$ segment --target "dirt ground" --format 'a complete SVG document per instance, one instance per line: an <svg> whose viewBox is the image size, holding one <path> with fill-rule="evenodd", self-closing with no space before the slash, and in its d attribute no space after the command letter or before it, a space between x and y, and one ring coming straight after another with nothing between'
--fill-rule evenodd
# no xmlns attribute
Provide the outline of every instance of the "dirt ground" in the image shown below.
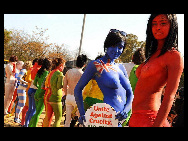
<svg viewBox="0 0 188 141"><path fill-rule="evenodd" d="M5 115L4 118L4 127L21 127L19 124L14 122L14 117L16 116L9 114L7 115ZM37 127L42 127L43 120L45 116L45 110L43 110L42 114L41 114L38 122ZM60 127L64 127L64 124L65 116L63 116L62 119L60 126ZM52 121L51 126L52 126L55 120L55 116L54 115Z"/></svg>

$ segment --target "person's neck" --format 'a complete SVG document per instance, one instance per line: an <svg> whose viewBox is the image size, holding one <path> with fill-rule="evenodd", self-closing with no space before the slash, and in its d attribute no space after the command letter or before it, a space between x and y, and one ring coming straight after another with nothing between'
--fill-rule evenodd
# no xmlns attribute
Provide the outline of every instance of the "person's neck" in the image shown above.
<svg viewBox="0 0 188 141"><path fill-rule="evenodd" d="M109 59L111 58L107 55L109 54L105 54L105 56L103 58L104 63L106 63L115 64L114 60L116 59Z"/></svg>
<svg viewBox="0 0 188 141"><path fill-rule="evenodd" d="M158 45L157 50L161 50L163 48L165 41L163 38L162 40L158 40Z"/></svg>

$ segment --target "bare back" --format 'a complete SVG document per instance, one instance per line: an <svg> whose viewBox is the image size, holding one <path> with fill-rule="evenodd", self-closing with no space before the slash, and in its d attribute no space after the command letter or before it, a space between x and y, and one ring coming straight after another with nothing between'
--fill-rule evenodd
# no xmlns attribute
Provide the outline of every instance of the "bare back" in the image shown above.
<svg viewBox="0 0 188 141"><path fill-rule="evenodd" d="M82 69L78 68L75 68L68 70L65 76L64 81L64 85L63 87L66 95L69 94L74 95L74 89L81 77L83 73ZM68 89L67 87L68 85Z"/></svg>

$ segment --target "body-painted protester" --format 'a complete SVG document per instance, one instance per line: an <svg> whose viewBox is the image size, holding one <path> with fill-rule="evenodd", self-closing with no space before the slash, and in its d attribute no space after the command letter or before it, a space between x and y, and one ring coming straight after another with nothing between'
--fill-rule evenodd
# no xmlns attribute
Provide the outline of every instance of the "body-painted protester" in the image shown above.
<svg viewBox="0 0 188 141"><path fill-rule="evenodd" d="M30 121L32 116L35 114L36 110L35 106L35 102L34 95L37 89L38 88L34 85L33 84L35 77L39 69L40 69L43 62L43 59L39 59L39 61L37 58L32 61L35 62L32 68L31 69L31 79L32 81L30 87L28 91L29 102L29 106L28 110L26 114L25 121L25 125L23 126L28 127Z"/></svg>
<svg viewBox="0 0 188 141"><path fill-rule="evenodd" d="M31 69L33 65L31 64L33 64L30 60L29 63L29 67L28 65L29 68L27 72L27 74L25 78L25 81L29 83L27 84L28 86L26 89L26 101L25 105L22 110L22 114L21 125L24 126L25 124L25 119L27 111L28 111L29 103L28 91L30 87L32 81L31 76Z"/></svg>
<svg viewBox="0 0 188 141"><path fill-rule="evenodd" d="M63 86L66 97L66 102L65 100L66 108L66 119L64 127L70 127L71 118L71 114L74 108L77 106L76 103L74 95L74 89L77 83L81 77L83 73L82 69L84 68L87 61L87 56L82 54L77 57L76 64L76 68L71 69L66 72L64 82L64 86ZM69 87L67 90L67 86Z"/></svg>
<svg viewBox="0 0 188 141"><path fill-rule="evenodd" d="M46 110L45 115L45 119L44 117L43 125L41 126L46 127L50 127L53 115L54 115L53 109L49 101L50 98L52 93L50 82L51 78L54 73L55 72L59 70L59 67L57 67L61 64L62 60L63 59L57 58L53 60L52 63L52 70L48 75L45 82L45 90L46 90L44 98L45 110ZM64 59L63 62L65 62ZM61 71L61 68L60 69Z"/></svg>
<svg viewBox="0 0 188 141"><path fill-rule="evenodd" d="M54 114L52 107L49 103L49 99L52 93L51 90L50 86L50 82L51 78L54 73L54 72L58 70L57 68L53 68L53 65L54 61L52 61L52 69L53 69L48 75L46 78L44 86L45 88L44 87L45 91L44 99L45 111L45 117L43 121L42 127L50 127L52 119L52 118Z"/></svg>
<svg viewBox="0 0 188 141"><path fill-rule="evenodd" d="M134 94L133 106L132 108L133 112L129 122L129 127L168 127L170 126L167 120L168 115L172 106L174 99L180 80L181 75L183 71L183 60L178 49L178 26L176 14L151 14L151 15L148 21L147 29L146 34L147 34L146 41L146 46L145 53L147 60L138 67L136 71L136 75L138 79L135 89ZM166 86L162 103L161 102L161 98L162 90Z"/></svg>
<svg viewBox="0 0 188 141"><path fill-rule="evenodd" d="M51 106L53 111L51 111L50 110L51 109L47 109L49 110L48 112L52 112L50 113L49 114L49 115L54 112L55 117L55 121L53 125L53 127L59 127L61 122L62 116L62 102L61 102L63 94L63 89L62 91L63 85L63 75L62 70L63 72L65 62L64 59L60 58L57 58L53 60L53 63L56 71L55 71L51 77L50 81L51 95L49 99L49 102L48 102ZM47 118L50 119L50 117Z"/></svg>
<svg viewBox="0 0 188 141"><path fill-rule="evenodd" d="M9 60L10 63L7 64L5 68L6 76L7 77L5 85L5 90L4 105L4 115L8 114L8 112L7 111L11 101L13 97L14 91L16 87L15 71L16 69L16 63L18 59L17 56L12 55Z"/></svg>
<svg viewBox="0 0 188 141"><path fill-rule="evenodd" d="M17 103L16 98L17 100L17 89L19 85L20 81L16 81L16 88L14 92L13 99L12 99L10 104L8 110L9 113L14 114L15 112L16 107ZM17 61L16 66L15 75L16 80L21 70L24 63L23 61ZM14 104L15 103L14 109L12 109Z"/></svg>
<svg viewBox="0 0 188 141"><path fill-rule="evenodd" d="M105 40L104 44L105 56L97 60L91 61L88 65L82 76L76 86L74 92L75 97L76 101L80 114L80 116L79 121L81 125L85 119L85 112L83 102L82 91L83 89L92 78L96 80L104 96L104 102L108 104L112 107L114 108L117 113L116 118L117 118L119 122L119 126L121 126L121 121L125 119L132 106L133 95L130 83L129 82L127 73L124 67L120 64L115 63L114 60L118 58L122 53L125 48L126 44L126 33L115 29L111 29Z"/></svg>
<svg viewBox="0 0 188 141"><path fill-rule="evenodd" d="M36 111L34 115L32 117L29 124L29 127L36 127L40 116L44 108L44 98L45 90L41 88L42 84L49 72L51 65L51 61L49 59L45 58L43 61L41 68L39 69L35 77L33 84L34 85L38 88L36 91L36 93L34 95Z"/></svg>
<svg viewBox="0 0 188 141"><path fill-rule="evenodd" d="M26 88L28 87L28 83L29 82L25 81L25 78L27 74L27 70L29 70L31 65L31 62L30 61L26 61L23 66L23 68L20 72L17 78L18 81L20 82L18 87L17 89L18 99L18 103L16 108L15 119L14 117L14 122L19 123L21 123L21 119L20 121L19 116L25 104L26 100Z"/></svg>

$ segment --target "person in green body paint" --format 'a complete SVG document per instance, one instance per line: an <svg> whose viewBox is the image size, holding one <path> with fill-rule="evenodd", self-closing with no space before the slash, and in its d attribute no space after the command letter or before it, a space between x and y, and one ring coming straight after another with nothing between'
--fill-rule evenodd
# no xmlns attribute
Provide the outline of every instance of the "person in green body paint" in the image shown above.
<svg viewBox="0 0 188 141"><path fill-rule="evenodd" d="M60 124L62 117L62 102L61 102L63 94L63 89L62 91L63 85L63 77L64 77L62 72L64 68L65 60L61 58L57 58L53 60L53 64L55 65L56 70L52 76L50 82L51 92L52 92L50 97L49 99L49 103L52 107L53 111L55 115L55 121L53 125L53 127L59 127L60 125Z"/></svg>
<svg viewBox="0 0 188 141"><path fill-rule="evenodd" d="M133 93L134 93L134 92L138 78L137 78L135 73L137 68L138 68L138 66L144 62L146 58L145 57L144 52L142 48L139 48L134 52L132 62L135 64L130 73L129 79L130 81Z"/></svg>
<svg viewBox="0 0 188 141"><path fill-rule="evenodd" d="M36 112L31 119L30 124L29 122L29 127L36 127L40 116L44 108L44 98L45 90L41 88L43 82L48 74L51 67L51 61L49 59L45 58L43 61L42 66L37 73L37 75L35 77L34 82L33 84L38 88L34 96L36 109Z"/></svg>
<svg viewBox="0 0 188 141"><path fill-rule="evenodd" d="M135 73L137 68L138 68L139 65L145 61L145 57L144 52L142 48L138 48L134 53L133 55L132 62L135 64L130 73L129 79L132 89L134 95L134 89L135 91L136 84L138 80L138 78L137 78ZM122 125L123 126L127 126L128 124L128 122L131 116L132 112L132 110L131 110L128 112L128 116L125 121Z"/></svg>

